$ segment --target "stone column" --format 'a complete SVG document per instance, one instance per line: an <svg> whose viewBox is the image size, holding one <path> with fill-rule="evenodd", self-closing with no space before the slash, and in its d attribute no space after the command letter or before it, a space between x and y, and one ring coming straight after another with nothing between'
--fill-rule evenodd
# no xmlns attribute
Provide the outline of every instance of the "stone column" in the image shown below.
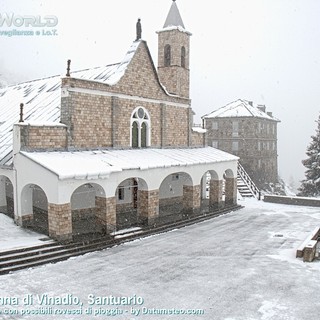
<svg viewBox="0 0 320 320"><path fill-rule="evenodd" d="M152 191L144 190L138 190L138 213L139 221L144 224L152 225L155 221L156 219L159 215L159 190L150 190Z"/></svg>
<svg viewBox="0 0 320 320"><path fill-rule="evenodd" d="M226 178L225 185L225 202L226 206L231 205L236 205L237 203L237 179L235 178Z"/></svg>
<svg viewBox="0 0 320 320"><path fill-rule="evenodd" d="M106 197L100 197L96 196L95 200L96 206L96 217L97 221L103 228L103 232L109 233L115 231L116 229L116 197L104 198Z"/></svg>
<svg viewBox="0 0 320 320"><path fill-rule="evenodd" d="M62 204L56 204L48 203L48 216L49 232L49 236L59 241L65 241L72 240L72 218L71 205L70 203Z"/></svg>
<svg viewBox="0 0 320 320"><path fill-rule="evenodd" d="M183 188L183 209L185 213L199 213L200 211L201 197L201 187L200 185L192 186L184 185Z"/></svg>
<svg viewBox="0 0 320 320"><path fill-rule="evenodd" d="M221 180L215 180L211 179L210 182L209 202L209 207L212 209L219 209L223 208L224 204L222 197L223 195L223 181Z"/></svg>

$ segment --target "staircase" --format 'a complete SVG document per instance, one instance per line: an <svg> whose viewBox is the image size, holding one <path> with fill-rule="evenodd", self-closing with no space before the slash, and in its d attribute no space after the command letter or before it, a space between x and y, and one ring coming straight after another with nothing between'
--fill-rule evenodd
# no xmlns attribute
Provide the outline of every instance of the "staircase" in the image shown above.
<svg viewBox="0 0 320 320"><path fill-rule="evenodd" d="M250 177L240 163L238 163L237 182L237 187L239 192L242 197L246 198L251 197L255 197L256 199L260 199L261 193L260 195L260 191L256 186Z"/></svg>

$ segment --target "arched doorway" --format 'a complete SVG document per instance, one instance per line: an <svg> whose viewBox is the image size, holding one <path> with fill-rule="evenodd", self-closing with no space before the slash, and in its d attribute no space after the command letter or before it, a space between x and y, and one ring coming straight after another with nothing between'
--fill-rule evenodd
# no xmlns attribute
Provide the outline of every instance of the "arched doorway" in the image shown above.
<svg viewBox="0 0 320 320"><path fill-rule="evenodd" d="M164 224L169 222L181 220L185 218L188 213L189 215L188 209L186 205L187 201L187 187L192 187L192 179L190 175L184 172L177 172L167 176L162 182L160 186L159 193L159 216L160 222Z"/></svg>
<svg viewBox="0 0 320 320"><path fill-rule="evenodd" d="M115 193L116 199L116 214L117 228L118 230L127 228L136 227L143 223L142 218L140 215L142 203L141 202L140 195L142 190L147 190L147 184L143 179L134 177L133 178L129 178L121 182L118 186Z"/></svg>
<svg viewBox="0 0 320 320"><path fill-rule="evenodd" d="M47 235L49 234L48 217L48 202L47 197L43 189L39 186L35 184L29 184L24 187L22 191L21 198L21 215L20 219L23 226L31 228L36 231Z"/></svg>
<svg viewBox="0 0 320 320"><path fill-rule="evenodd" d="M219 178L217 172L213 170L209 170L202 176L201 183L201 212L203 213L207 213L212 211L221 207L222 197L222 181L219 181Z"/></svg>
<svg viewBox="0 0 320 320"><path fill-rule="evenodd" d="M5 176L0 176L0 212L5 214L13 219L14 217L14 200L13 189L13 185L9 178Z"/></svg>
<svg viewBox="0 0 320 320"><path fill-rule="evenodd" d="M91 238L100 237L106 233L106 225L100 218L100 213L102 206L100 199L105 199L105 194L104 190L100 185L93 183L86 183L77 188L73 193L71 197L72 228L72 233L74 240L79 240L85 238Z"/></svg>

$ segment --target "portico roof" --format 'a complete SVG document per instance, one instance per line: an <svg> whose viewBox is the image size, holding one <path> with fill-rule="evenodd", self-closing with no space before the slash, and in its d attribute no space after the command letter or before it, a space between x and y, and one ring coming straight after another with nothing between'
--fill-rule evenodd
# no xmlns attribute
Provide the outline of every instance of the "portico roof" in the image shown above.
<svg viewBox="0 0 320 320"><path fill-rule="evenodd" d="M100 150L91 151L59 152L26 152L22 151L21 154L57 175L60 180L73 179L107 179L111 173L120 172L126 170L146 170L158 168L178 167L234 161L238 160L239 158L223 151L210 147L202 148L159 149L157 149Z"/></svg>

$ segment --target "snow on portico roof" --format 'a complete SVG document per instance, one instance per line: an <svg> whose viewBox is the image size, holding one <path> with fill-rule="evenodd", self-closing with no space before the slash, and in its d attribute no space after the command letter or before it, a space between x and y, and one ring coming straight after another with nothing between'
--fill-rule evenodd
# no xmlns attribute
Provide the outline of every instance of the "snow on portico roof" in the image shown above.
<svg viewBox="0 0 320 320"><path fill-rule="evenodd" d="M224 106L202 117L203 118L217 118L240 117L251 117L262 118L275 121L280 122L277 118L259 109L259 105L256 105L246 100L239 99Z"/></svg>
<svg viewBox="0 0 320 320"><path fill-rule="evenodd" d="M24 118L25 122L34 124L38 123L42 124L55 123L59 124L60 118L61 96L61 75L21 83L16 85L12 85L0 90L0 165L11 165L12 161L12 151L13 137L12 135L13 125L19 121L20 103L24 103ZM134 41L121 63L113 64L79 71L71 72L72 78L78 78L107 84L111 86L116 84L124 74L138 47L141 41Z"/></svg>
<svg viewBox="0 0 320 320"><path fill-rule="evenodd" d="M144 170L159 168L172 167L188 166L200 164L207 164L230 161L237 161L238 157L217 149L209 147L203 148L171 149L144 149L112 150L81 151L71 152L20 152L25 156L58 176L60 180L71 179L101 179L108 178L111 173L120 171L133 169Z"/></svg>

